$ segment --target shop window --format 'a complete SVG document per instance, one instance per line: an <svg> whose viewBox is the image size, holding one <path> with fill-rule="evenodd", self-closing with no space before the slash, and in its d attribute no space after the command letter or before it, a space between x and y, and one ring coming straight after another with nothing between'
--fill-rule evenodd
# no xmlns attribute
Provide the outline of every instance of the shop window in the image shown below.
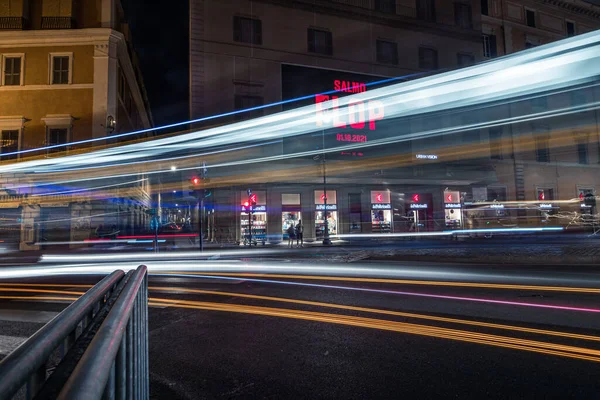
<svg viewBox="0 0 600 400"><path fill-rule="evenodd" d="M239 42L260 45L262 44L262 24L261 20L237 16L234 16L233 25L234 25L233 32L233 41Z"/></svg>
<svg viewBox="0 0 600 400"><path fill-rule="evenodd" d="M380 40L376 40L376 54L377 62L387 64L398 65L398 48L397 43L388 41Z"/></svg>
<svg viewBox="0 0 600 400"><path fill-rule="evenodd" d="M371 191L371 217L372 233L391 233L392 229L392 212L390 191L385 190L380 191Z"/></svg>
<svg viewBox="0 0 600 400"><path fill-rule="evenodd" d="M301 204L300 201L300 194L282 194L282 205L287 205L298 206Z"/></svg>
<svg viewBox="0 0 600 400"><path fill-rule="evenodd" d="M308 52L320 54L325 55L333 55L332 40L332 33L329 31L321 30L317 29L309 28L307 32L308 39Z"/></svg>
<svg viewBox="0 0 600 400"><path fill-rule="evenodd" d="M435 21L435 0L417 0L417 18L421 20L430 21Z"/></svg>
<svg viewBox="0 0 600 400"><path fill-rule="evenodd" d="M438 55L436 50L431 48L421 47L419 49L419 68L426 70L436 70L438 67Z"/></svg>
<svg viewBox="0 0 600 400"><path fill-rule="evenodd" d="M459 3L455 3L454 6L455 25L462 28L468 29L472 29L472 13L470 4Z"/></svg>
<svg viewBox="0 0 600 400"><path fill-rule="evenodd" d="M325 192L322 190L315 190L314 193L314 203L317 205L323 205L326 199L327 204L337 204L337 200L336 191L334 190L328 190Z"/></svg>
<svg viewBox="0 0 600 400"><path fill-rule="evenodd" d="M302 220L300 197L300 194L282 194L282 234L283 240L288 240L290 237L290 232L296 233L298 225Z"/></svg>
<svg viewBox="0 0 600 400"><path fill-rule="evenodd" d="M18 154L14 154L6 156L3 154L13 153L18 152L19 148L19 130L1 130L0 147L0 155L2 155L0 161L13 160L18 158Z"/></svg>
<svg viewBox="0 0 600 400"><path fill-rule="evenodd" d="M535 11L531 10L526 10L526 22L527 26L536 28Z"/></svg>

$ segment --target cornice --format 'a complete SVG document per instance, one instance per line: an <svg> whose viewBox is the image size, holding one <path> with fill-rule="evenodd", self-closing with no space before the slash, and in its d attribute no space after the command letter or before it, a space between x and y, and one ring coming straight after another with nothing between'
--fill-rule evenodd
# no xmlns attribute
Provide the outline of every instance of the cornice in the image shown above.
<svg viewBox="0 0 600 400"><path fill-rule="evenodd" d="M0 31L0 47L36 47L52 45L92 45L100 41L120 41L125 39L122 34L109 28L90 28L88 29L43 30L7 31Z"/></svg>

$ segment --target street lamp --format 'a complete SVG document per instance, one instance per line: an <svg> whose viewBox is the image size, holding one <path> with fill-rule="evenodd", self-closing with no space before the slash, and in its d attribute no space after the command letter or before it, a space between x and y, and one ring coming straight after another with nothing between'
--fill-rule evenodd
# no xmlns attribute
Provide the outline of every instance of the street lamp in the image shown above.
<svg viewBox="0 0 600 400"><path fill-rule="evenodd" d="M327 202L326 169L326 161L324 153L321 155L317 155L313 157L313 160L321 162L323 170L323 193L324 217L324 224L323 245L331 245L331 242L329 232L327 214Z"/></svg>

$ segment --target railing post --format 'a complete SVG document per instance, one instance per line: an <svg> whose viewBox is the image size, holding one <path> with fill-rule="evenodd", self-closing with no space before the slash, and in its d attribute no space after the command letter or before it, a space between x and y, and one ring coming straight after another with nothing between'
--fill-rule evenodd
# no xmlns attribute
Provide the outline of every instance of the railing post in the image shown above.
<svg viewBox="0 0 600 400"><path fill-rule="evenodd" d="M127 367L126 375L126 399L133 399L133 373L134 375L133 366L134 359L133 344L133 324L132 319L130 316L126 329L126 369Z"/></svg>
<svg viewBox="0 0 600 400"><path fill-rule="evenodd" d="M127 359L127 351L126 349L127 337L125 334L122 339L119 351L117 355L116 362L116 392L115 396L117 400L126 400Z"/></svg>
<svg viewBox="0 0 600 400"><path fill-rule="evenodd" d="M103 396L103 400L114 400L115 398L115 385L116 381L115 376L115 361L113 361L106 386L104 390Z"/></svg>
<svg viewBox="0 0 600 400"><path fill-rule="evenodd" d="M46 378L46 362L41 367L36 370L31 376L27 384L26 395L26 399L33 399L38 392L41 388Z"/></svg>
<svg viewBox="0 0 600 400"><path fill-rule="evenodd" d="M145 353L145 370L144 375L146 391L145 395L146 394L145 398L149 398L149 334L148 311L148 275L146 275L144 280L143 289L143 308L145 316L144 318L145 324L144 328L145 338Z"/></svg>

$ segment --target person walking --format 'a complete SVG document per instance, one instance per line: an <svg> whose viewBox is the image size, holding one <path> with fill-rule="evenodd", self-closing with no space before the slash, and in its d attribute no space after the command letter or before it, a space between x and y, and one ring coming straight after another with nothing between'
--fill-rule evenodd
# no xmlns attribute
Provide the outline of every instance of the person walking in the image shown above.
<svg viewBox="0 0 600 400"><path fill-rule="evenodd" d="M297 247L303 247L303 228L301 220L299 220L298 223L295 228L296 239L296 243Z"/></svg>
<svg viewBox="0 0 600 400"><path fill-rule="evenodd" d="M293 247L293 243L295 235L295 231L293 223L291 223L287 230L288 238L288 247L291 248Z"/></svg>

